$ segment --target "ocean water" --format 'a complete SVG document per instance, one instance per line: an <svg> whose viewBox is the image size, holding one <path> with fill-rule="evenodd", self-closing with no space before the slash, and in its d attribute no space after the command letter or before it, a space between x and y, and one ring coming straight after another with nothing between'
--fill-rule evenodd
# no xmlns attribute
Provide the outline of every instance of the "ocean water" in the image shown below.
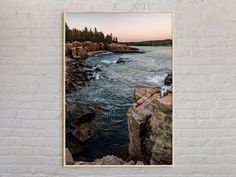
<svg viewBox="0 0 236 177"><path fill-rule="evenodd" d="M172 71L172 51L171 47L137 47L141 50L146 52L144 53L116 54L109 52L103 54L99 54L86 60L87 63L95 68L99 68L101 71L95 72L95 79L88 82L88 84L78 91L73 92L70 96L70 99L73 104L85 104L98 105L103 109L96 117L96 122L92 127L95 132L91 139L83 145L78 148L78 150L74 150L74 156L75 160L93 161L106 155L115 155L124 159L127 155L128 149L128 133L126 113L133 102L133 90L137 87L160 87L164 85L163 82L166 75ZM117 63L118 59L122 57L125 62Z"/></svg>

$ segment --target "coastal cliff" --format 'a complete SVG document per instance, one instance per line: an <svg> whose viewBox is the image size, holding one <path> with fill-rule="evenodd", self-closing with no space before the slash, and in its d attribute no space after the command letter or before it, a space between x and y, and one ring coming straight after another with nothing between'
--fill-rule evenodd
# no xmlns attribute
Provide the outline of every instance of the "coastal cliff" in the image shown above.
<svg viewBox="0 0 236 177"><path fill-rule="evenodd" d="M161 97L161 90L158 88L137 88L134 92L134 103L131 108L129 108L127 115L128 122L129 140L129 159L136 161L141 161L145 164L157 165L166 164L164 165L172 164L172 91L168 89L166 96Z"/></svg>

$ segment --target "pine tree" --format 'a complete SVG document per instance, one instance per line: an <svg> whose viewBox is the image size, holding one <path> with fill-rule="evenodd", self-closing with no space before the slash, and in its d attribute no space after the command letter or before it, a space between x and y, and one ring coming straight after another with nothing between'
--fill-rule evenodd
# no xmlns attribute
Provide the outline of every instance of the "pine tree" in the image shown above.
<svg viewBox="0 0 236 177"><path fill-rule="evenodd" d="M73 33L72 32L69 28L66 22L65 25L65 32L66 38L66 42L69 42L67 41L72 42L73 40Z"/></svg>
<svg viewBox="0 0 236 177"><path fill-rule="evenodd" d="M108 34L105 36L103 32L99 32L95 26L94 31L90 28L89 31L87 27L85 27L82 31L75 28L71 30L68 26L66 22L65 24L65 34L66 42L78 41L83 42L85 41L100 42L108 44L114 42L118 42L118 41L117 37L113 36L113 34Z"/></svg>

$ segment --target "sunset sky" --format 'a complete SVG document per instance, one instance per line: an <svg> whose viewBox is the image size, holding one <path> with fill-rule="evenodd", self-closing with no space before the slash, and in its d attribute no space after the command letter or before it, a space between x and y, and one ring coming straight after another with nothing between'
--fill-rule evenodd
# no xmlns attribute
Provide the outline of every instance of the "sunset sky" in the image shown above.
<svg viewBox="0 0 236 177"><path fill-rule="evenodd" d="M104 34L109 34L111 33L118 38L119 42L130 42L151 40L168 39L172 39L172 17L171 13L92 13L67 12L65 15L65 21L71 29L74 28L80 29L84 29L84 27L90 28L93 30L95 26L98 31L103 31Z"/></svg>

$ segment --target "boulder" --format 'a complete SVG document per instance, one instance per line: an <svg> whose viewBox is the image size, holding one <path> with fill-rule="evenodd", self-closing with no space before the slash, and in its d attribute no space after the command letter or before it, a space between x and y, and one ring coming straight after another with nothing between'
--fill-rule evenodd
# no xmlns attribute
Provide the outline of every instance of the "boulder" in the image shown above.
<svg viewBox="0 0 236 177"><path fill-rule="evenodd" d="M119 158L113 155L108 155L106 156L105 156L99 159L97 159L91 162L79 161L74 164L76 165L123 165L127 164L126 162ZM134 162L129 162L129 164L133 163Z"/></svg>
<svg viewBox="0 0 236 177"><path fill-rule="evenodd" d="M101 44L99 43L94 42L90 41L86 41L84 42L83 43L83 48L85 48L88 52L93 51L101 50Z"/></svg>
<svg viewBox="0 0 236 177"><path fill-rule="evenodd" d="M136 88L134 91L134 101L137 102L137 100L138 100L145 95L146 91L146 88Z"/></svg>
<svg viewBox="0 0 236 177"><path fill-rule="evenodd" d="M164 80L164 84L169 86L172 85L172 73L168 73Z"/></svg>
<svg viewBox="0 0 236 177"><path fill-rule="evenodd" d="M83 48L82 47L78 47L77 50L77 55L82 59L86 59L88 56L87 50L86 50Z"/></svg>
<svg viewBox="0 0 236 177"><path fill-rule="evenodd" d="M76 47L72 47L71 50L71 52L72 58L76 58L77 56L77 51Z"/></svg>
<svg viewBox="0 0 236 177"><path fill-rule="evenodd" d="M104 44L101 42L99 43L100 49L101 50L105 50L106 49Z"/></svg>
<svg viewBox="0 0 236 177"><path fill-rule="evenodd" d="M71 51L72 53L73 44L69 43L66 43L65 46L65 55L68 56L72 56L72 54Z"/></svg>
<svg viewBox="0 0 236 177"><path fill-rule="evenodd" d="M66 164L69 165L74 164L74 161L71 153L69 149L67 148L65 148L65 156Z"/></svg>
<svg viewBox="0 0 236 177"><path fill-rule="evenodd" d="M96 114L95 112L89 112L87 113L82 115L78 118L74 124L81 124L87 122L89 122L95 118Z"/></svg>
<svg viewBox="0 0 236 177"><path fill-rule="evenodd" d="M127 165L136 165L136 163L132 160L126 163L124 164Z"/></svg>
<svg viewBox="0 0 236 177"><path fill-rule="evenodd" d="M92 128L89 124L85 123L80 124L78 127L77 125L73 131L72 129L72 134L80 143L84 143L90 139L94 133L93 129Z"/></svg>
<svg viewBox="0 0 236 177"><path fill-rule="evenodd" d="M160 110L161 111L167 113L171 113L172 111L172 91L169 91L167 95L162 98L158 98L157 101L157 106Z"/></svg>
<svg viewBox="0 0 236 177"><path fill-rule="evenodd" d="M88 51L83 47L83 43L77 41L73 41L72 43L67 42L65 45L65 55L74 59L84 59L88 58Z"/></svg>
<svg viewBox="0 0 236 177"><path fill-rule="evenodd" d="M72 52L72 57L75 59L86 59L88 57L88 53L87 50L82 47L77 47L75 48L76 52Z"/></svg>
<svg viewBox="0 0 236 177"><path fill-rule="evenodd" d="M117 61L117 63L125 63L125 59L123 58L119 58Z"/></svg>
<svg viewBox="0 0 236 177"><path fill-rule="evenodd" d="M71 134L72 137L76 139L78 143L84 143L90 139L94 134L94 130L92 126L92 120L94 120L96 116L96 113L94 112L87 112L89 113L80 114L82 115L76 118L77 119L73 118L74 117L76 116L74 115L73 114L72 118L74 119L66 124L70 124L67 127L68 130L67 133Z"/></svg>
<svg viewBox="0 0 236 177"><path fill-rule="evenodd" d="M135 103L136 105L140 105L141 104L147 100L152 96L155 94L157 95L154 95L158 97L160 92L160 89L158 88L136 88L134 92L134 97Z"/></svg>
<svg viewBox="0 0 236 177"><path fill-rule="evenodd" d="M83 45L83 43L78 41L74 41L71 43L73 46L74 47L82 47Z"/></svg>
<svg viewBox="0 0 236 177"><path fill-rule="evenodd" d="M136 165L144 165L144 163L140 161L138 161L137 160Z"/></svg>

